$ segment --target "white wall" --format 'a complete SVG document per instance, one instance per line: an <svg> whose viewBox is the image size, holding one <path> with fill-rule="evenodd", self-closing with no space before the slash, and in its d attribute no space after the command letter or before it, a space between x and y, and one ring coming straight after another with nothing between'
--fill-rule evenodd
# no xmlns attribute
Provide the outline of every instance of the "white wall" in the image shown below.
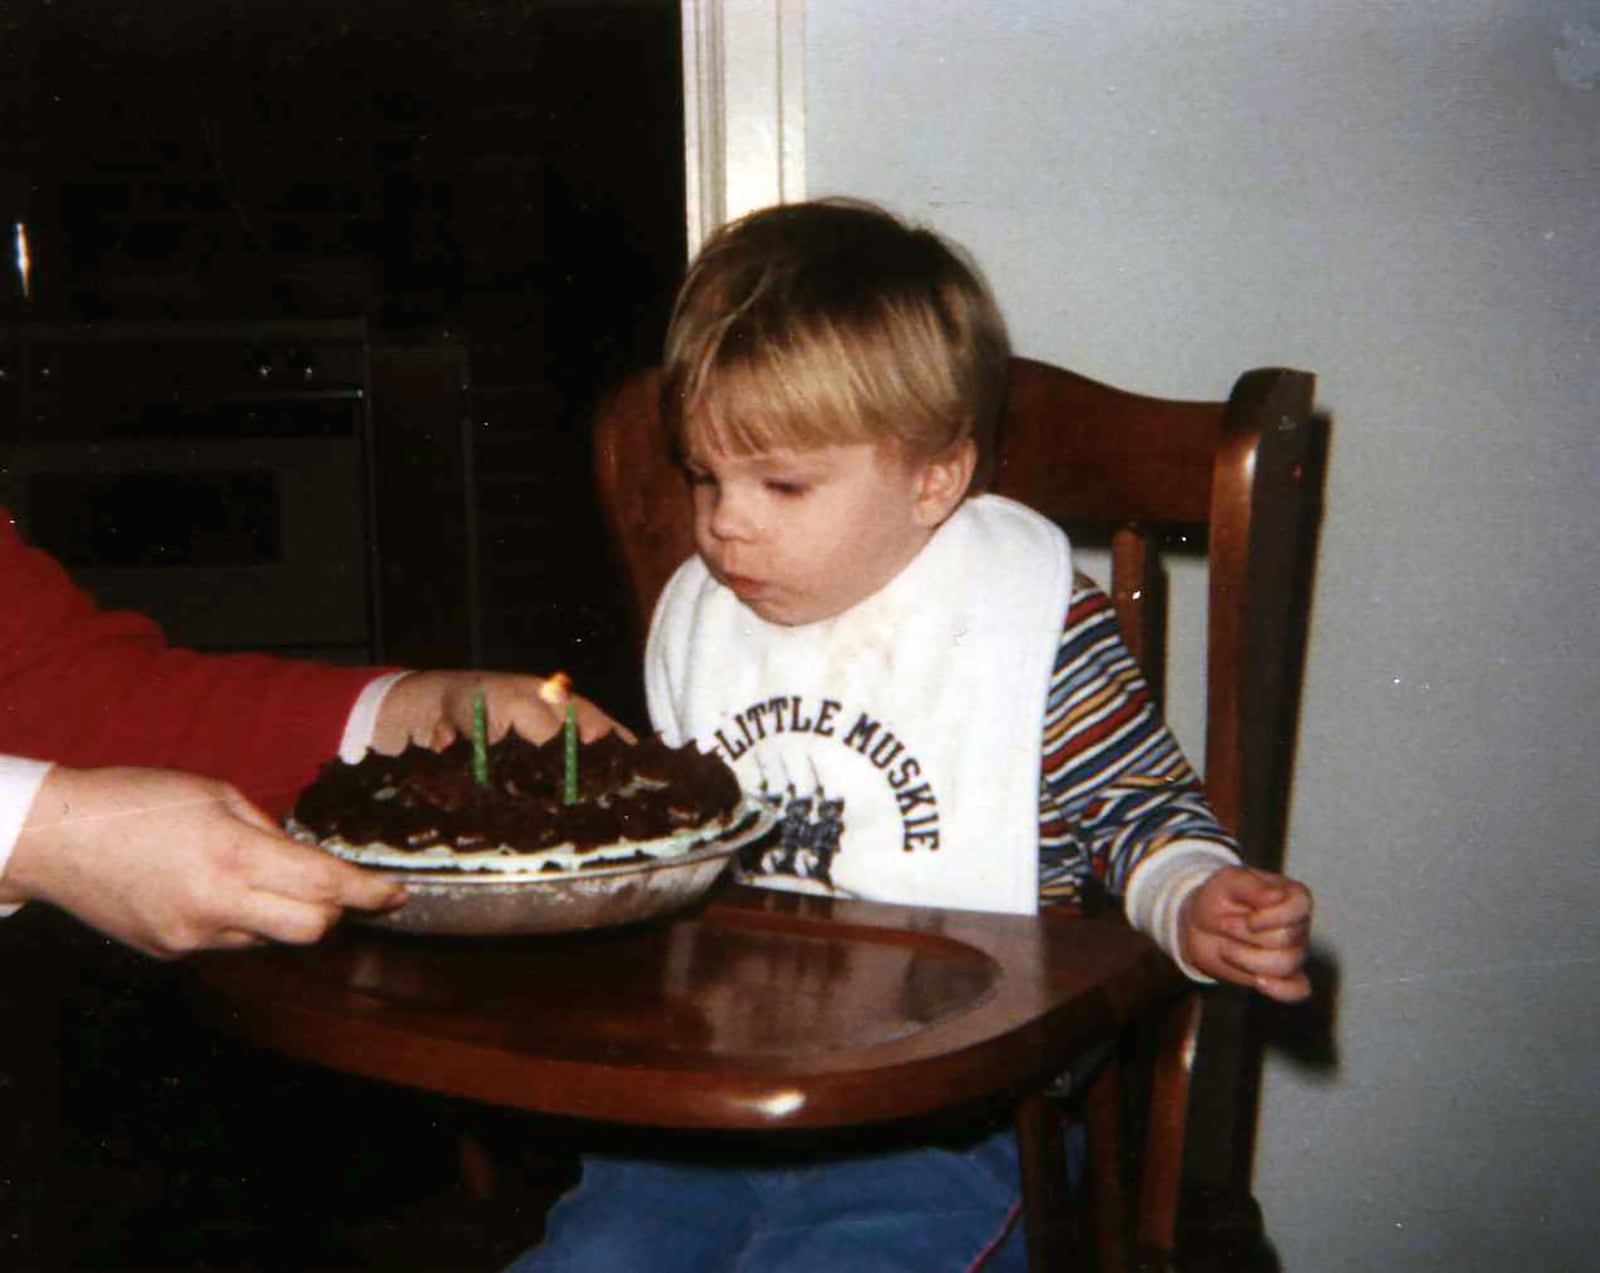
<svg viewBox="0 0 1600 1273"><path fill-rule="evenodd" d="M1341 971L1336 1072L1271 1065L1256 1179L1288 1273L1599 1268L1600 1044L1593 981L1600 969L1597 746L1597 418L1600 414L1600 4L1479 0L918 0L805 0L807 190L874 197L963 241L985 266L1011 319L1016 348L1128 387L1172 396L1221 397L1246 365L1283 364L1315 370L1334 440L1289 861L1318 894L1320 941Z"/></svg>

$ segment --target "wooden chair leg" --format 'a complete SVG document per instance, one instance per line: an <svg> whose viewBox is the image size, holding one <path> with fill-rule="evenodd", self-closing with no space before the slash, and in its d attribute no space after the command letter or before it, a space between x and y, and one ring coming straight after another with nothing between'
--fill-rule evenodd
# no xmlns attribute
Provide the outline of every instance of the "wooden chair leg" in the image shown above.
<svg viewBox="0 0 1600 1273"><path fill-rule="evenodd" d="M1140 1171L1136 1244L1140 1270L1170 1269L1175 1255L1177 1221L1188 1110L1189 1083L1200 1020L1201 996L1191 990L1170 1006L1158 1024L1149 1080L1149 1096Z"/></svg>
<svg viewBox="0 0 1600 1273"><path fill-rule="evenodd" d="M1072 1267L1074 1256L1074 1209L1068 1172L1062 1111L1049 1095L1039 1091L1022 1101L1016 1117L1023 1208L1022 1218L1026 1240L1029 1273L1062 1273Z"/></svg>
<svg viewBox="0 0 1600 1273"><path fill-rule="evenodd" d="M1123 1124L1124 1076L1117 1056L1113 1053L1097 1070L1084 1092L1082 1108L1087 1138L1088 1205L1095 1252L1095 1267L1102 1273L1126 1273L1128 1266L1128 1240L1131 1229L1125 1173L1126 1152Z"/></svg>

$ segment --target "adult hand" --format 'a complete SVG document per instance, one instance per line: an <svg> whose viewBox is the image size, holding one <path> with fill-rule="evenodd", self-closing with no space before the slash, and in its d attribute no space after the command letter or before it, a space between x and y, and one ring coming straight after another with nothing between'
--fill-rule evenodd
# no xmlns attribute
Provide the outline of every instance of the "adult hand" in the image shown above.
<svg viewBox="0 0 1600 1273"><path fill-rule="evenodd" d="M1237 865L1219 870L1186 898L1179 919L1181 955L1190 966L1214 978L1247 986L1284 1003L1308 998L1312 988L1303 967L1307 953L1313 905L1310 891L1299 882L1278 874Z"/></svg>
<svg viewBox="0 0 1600 1273"><path fill-rule="evenodd" d="M317 941L347 907L379 911L402 903L405 891L392 882L288 838L264 814L226 783L174 771L136 768L74 769L58 766L46 774L0 883L0 901L47 900L110 936L160 959L204 948L248 946L269 940L302 944Z"/></svg>
<svg viewBox="0 0 1600 1273"><path fill-rule="evenodd" d="M564 724L564 712L539 697L546 678L521 674L468 671L427 671L408 674L389 689L380 705L372 742L373 750L394 755L411 742L438 750L458 735L469 736L473 726L473 703L478 692L484 695L489 738L496 741L513 727L527 740L540 743L554 735ZM634 736L586 698L573 694L580 736L586 742L616 729L631 741Z"/></svg>

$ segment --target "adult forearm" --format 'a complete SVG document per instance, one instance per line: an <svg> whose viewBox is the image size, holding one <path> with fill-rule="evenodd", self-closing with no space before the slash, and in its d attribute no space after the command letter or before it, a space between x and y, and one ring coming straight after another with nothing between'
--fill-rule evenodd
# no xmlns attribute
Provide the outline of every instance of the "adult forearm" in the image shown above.
<svg viewBox="0 0 1600 1273"><path fill-rule="evenodd" d="M149 954L168 957L207 947L247 945L266 940L308 943L320 937L346 907L387 907L402 901L404 892L392 882L291 840L229 784L187 773L136 767L82 769L51 765L39 785L0 882L0 897L9 903L36 899L52 903L102 932Z"/></svg>

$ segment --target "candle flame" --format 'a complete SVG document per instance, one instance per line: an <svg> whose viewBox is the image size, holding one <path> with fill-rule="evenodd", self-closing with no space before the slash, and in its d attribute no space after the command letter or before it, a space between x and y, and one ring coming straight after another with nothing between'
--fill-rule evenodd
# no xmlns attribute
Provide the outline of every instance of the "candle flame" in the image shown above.
<svg viewBox="0 0 1600 1273"><path fill-rule="evenodd" d="M558 707L565 705L569 698L571 681L565 672L558 672L546 679L538 692L540 698L548 704Z"/></svg>

